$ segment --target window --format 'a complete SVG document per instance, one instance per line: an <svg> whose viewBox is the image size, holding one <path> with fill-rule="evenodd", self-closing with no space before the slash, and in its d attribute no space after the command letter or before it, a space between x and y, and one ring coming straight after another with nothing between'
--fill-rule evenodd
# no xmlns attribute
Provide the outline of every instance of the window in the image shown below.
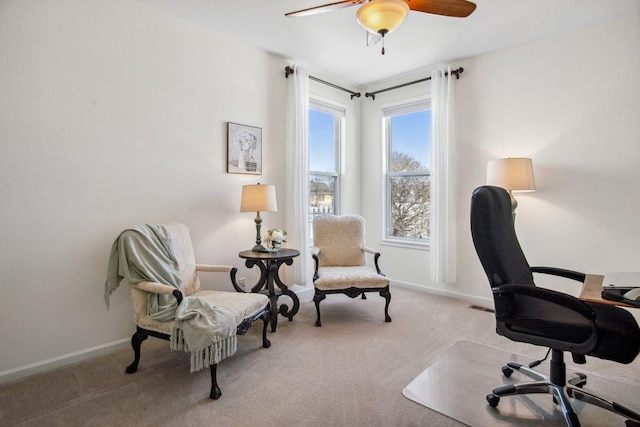
<svg viewBox="0 0 640 427"><path fill-rule="evenodd" d="M344 132L345 110L336 106L315 100L310 100L309 117L309 171L310 235L312 237L311 226L314 216L324 214L338 214L339 210L340 158L340 151L342 144Z"/></svg>
<svg viewBox="0 0 640 427"><path fill-rule="evenodd" d="M432 111L429 99L383 109L383 122L384 136L387 150L386 191L385 240L409 244L427 245L430 234L430 163L431 125Z"/></svg>

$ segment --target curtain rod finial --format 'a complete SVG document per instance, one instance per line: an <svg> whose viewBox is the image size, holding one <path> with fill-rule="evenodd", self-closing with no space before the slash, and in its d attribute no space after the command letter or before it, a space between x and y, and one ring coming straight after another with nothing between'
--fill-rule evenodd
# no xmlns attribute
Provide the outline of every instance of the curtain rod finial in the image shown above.
<svg viewBox="0 0 640 427"><path fill-rule="evenodd" d="M289 75L295 73L295 71L292 67L288 66L286 66L285 69L285 78L288 78Z"/></svg>

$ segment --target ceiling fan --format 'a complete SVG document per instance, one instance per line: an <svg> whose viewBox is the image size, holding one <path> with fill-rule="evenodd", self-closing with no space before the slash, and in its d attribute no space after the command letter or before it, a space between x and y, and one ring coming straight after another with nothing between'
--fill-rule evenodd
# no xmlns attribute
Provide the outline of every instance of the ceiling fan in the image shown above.
<svg viewBox="0 0 640 427"><path fill-rule="evenodd" d="M356 14L358 23L366 29L369 33L377 38L367 37L368 45L377 42L381 37L383 41L382 54L384 54L384 36L398 27L406 17L410 10L414 11L451 17L468 17L476 8L476 4L466 0L344 0L286 13L287 17L299 17L323 13L351 6L361 5Z"/></svg>

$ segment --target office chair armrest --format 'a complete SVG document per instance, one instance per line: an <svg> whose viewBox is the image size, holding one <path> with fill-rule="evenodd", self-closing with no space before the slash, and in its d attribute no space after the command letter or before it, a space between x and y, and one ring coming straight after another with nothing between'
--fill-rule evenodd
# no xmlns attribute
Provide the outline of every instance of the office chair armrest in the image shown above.
<svg viewBox="0 0 640 427"><path fill-rule="evenodd" d="M539 273L552 275L574 280L581 282L585 282L586 275L583 273L571 270L563 269L554 267L536 266L531 268L532 273Z"/></svg>
<svg viewBox="0 0 640 427"><path fill-rule="evenodd" d="M494 294L518 294L540 299L562 306L575 312L590 320L596 320L596 314L590 306L577 298L567 294L551 290L530 285L507 284L498 286L492 289Z"/></svg>

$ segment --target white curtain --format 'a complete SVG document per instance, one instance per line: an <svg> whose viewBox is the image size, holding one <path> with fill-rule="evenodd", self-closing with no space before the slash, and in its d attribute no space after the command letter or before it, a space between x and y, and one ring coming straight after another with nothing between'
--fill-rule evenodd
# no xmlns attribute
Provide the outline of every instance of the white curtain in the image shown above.
<svg viewBox="0 0 640 427"><path fill-rule="evenodd" d="M294 74L289 77L289 120L287 148L287 184L286 192L288 200L286 208L286 226L288 247L299 249L301 255L294 260L292 267L292 277L288 277L289 283L305 286L312 281L312 262L309 249L310 245L308 233L309 209L308 195L309 167L308 113L309 105L309 87L308 70L304 67L295 65Z"/></svg>
<svg viewBox="0 0 640 427"><path fill-rule="evenodd" d="M432 164L431 185L431 280L437 283L454 283L456 279L456 213L455 198L456 194L455 175L456 171L455 164L456 152L453 134L454 88L455 76L451 74L451 67L432 71L431 85L432 89L432 105L433 117L431 159Z"/></svg>

